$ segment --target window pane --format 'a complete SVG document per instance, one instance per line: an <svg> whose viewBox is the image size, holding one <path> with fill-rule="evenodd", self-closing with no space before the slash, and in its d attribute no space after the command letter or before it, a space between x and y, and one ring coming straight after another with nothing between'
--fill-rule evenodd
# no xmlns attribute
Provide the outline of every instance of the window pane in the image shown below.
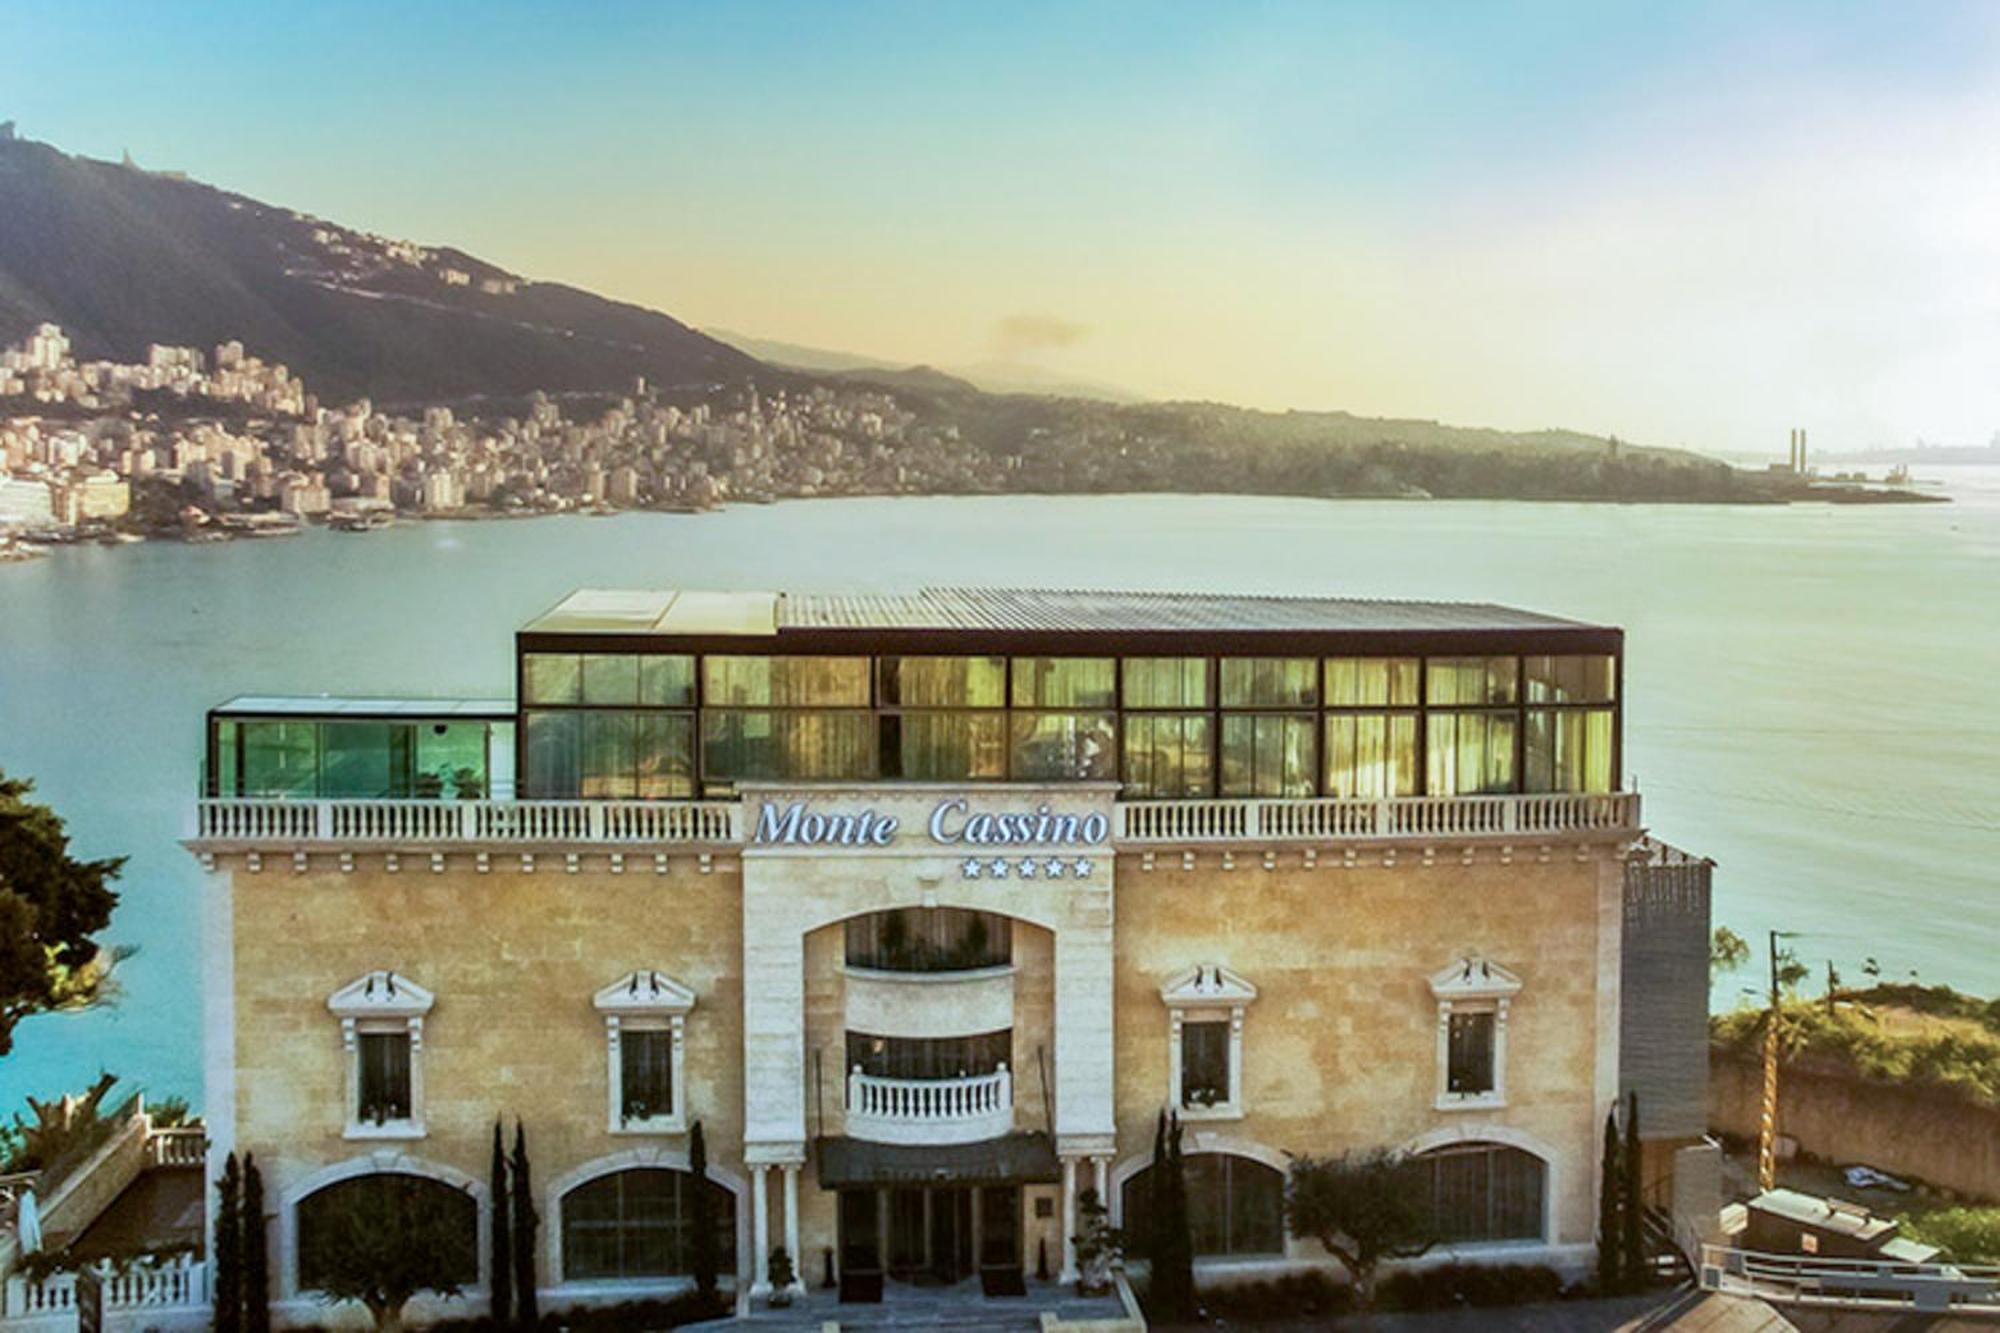
<svg viewBox="0 0 2000 1333"><path fill-rule="evenodd" d="M559 712L531 712L523 715L525 756L524 769L524 797L530 799L557 799L576 798L580 793L582 774L582 720L580 714Z"/></svg>
<svg viewBox="0 0 2000 1333"><path fill-rule="evenodd" d="M583 722L583 761L579 795L593 799L630 799L637 795L636 762L637 717L629 712L592 711L581 714Z"/></svg>
<svg viewBox="0 0 2000 1333"><path fill-rule="evenodd" d="M1222 719L1221 794L1229 796L1302 797L1314 794L1316 765L1314 735L1315 723L1311 715L1249 714L1225 714Z"/></svg>
<svg viewBox="0 0 2000 1333"><path fill-rule="evenodd" d="M1537 792L1607 792L1613 789L1612 757L1613 713L1611 709L1569 709L1561 710L1530 710L1527 716L1525 790Z"/></svg>
<svg viewBox="0 0 2000 1333"><path fill-rule="evenodd" d="M359 1033L356 1049L359 1069L357 1117L360 1122L376 1124L411 1118L410 1046L408 1033Z"/></svg>
<svg viewBox="0 0 2000 1333"><path fill-rule="evenodd" d="M1517 659L1511 656L1494 657L1438 658L1429 659L1427 699L1430 704L1459 705L1502 704L1515 702L1517 693Z"/></svg>
<svg viewBox="0 0 2000 1333"><path fill-rule="evenodd" d="M1182 1025L1182 1103L1184 1107L1201 1108L1227 1103L1230 1099L1229 1078L1229 1040L1230 1024L1226 1021L1192 1021Z"/></svg>
<svg viewBox="0 0 2000 1333"><path fill-rule="evenodd" d="M959 971L1004 966L1012 961L1010 918L1001 915L956 908L903 908L872 913L848 919L845 929L846 961L850 966L901 972Z"/></svg>
<svg viewBox="0 0 2000 1333"><path fill-rule="evenodd" d="M1531 656L1524 659L1528 701L1532 703L1609 703L1615 701L1616 670L1614 657L1609 655L1569 655L1565 656Z"/></svg>
<svg viewBox="0 0 2000 1333"><path fill-rule="evenodd" d="M1201 708L1209 706L1208 663L1206 658L1129 658L1124 661L1123 704L1126 709L1181 708Z"/></svg>
<svg viewBox="0 0 2000 1333"><path fill-rule="evenodd" d="M1546 1167L1540 1158L1510 1145L1476 1144L1431 1151L1416 1160L1428 1176L1438 1233L1443 1241L1532 1240L1543 1238L1543 1207Z"/></svg>
<svg viewBox="0 0 2000 1333"><path fill-rule="evenodd" d="M338 1250L351 1250L353 1240L346 1234L356 1216L375 1217L418 1209L450 1219L448 1226L427 1231L439 1250L427 1258L456 1284L466 1288L478 1282L478 1204L468 1191L428 1178L387 1172L348 1178L322 1188L302 1200L296 1209L298 1278L300 1290L322 1291L334 1272Z"/></svg>
<svg viewBox="0 0 2000 1333"><path fill-rule="evenodd" d="M1328 707L1361 707L1414 706L1418 700L1419 658L1329 658L1325 664L1325 698Z"/></svg>
<svg viewBox="0 0 2000 1333"><path fill-rule="evenodd" d="M458 799L482 799L490 793L488 766L488 723L445 723L420 723L416 729L415 785L435 787L442 795Z"/></svg>
<svg viewBox="0 0 2000 1333"><path fill-rule="evenodd" d="M1054 714L1015 713L1011 715L1012 749L1011 775L1015 780L1050 781L1115 778L1116 759L1114 714L1104 713Z"/></svg>
<svg viewBox="0 0 2000 1333"><path fill-rule="evenodd" d="M1113 705L1115 694L1114 660L1107 658L1014 658L1013 663L1012 701L1016 707L1104 708Z"/></svg>
<svg viewBox="0 0 2000 1333"><path fill-rule="evenodd" d="M562 1198L562 1254L565 1277L576 1279L682 1276L691 1270L695 1191L700 1190L707 1199L719 1270L729 1273L735 1266L735 1199L727 1189L678 1170L646 1167L601 1177L571 1190Z"/></svg>
<svg viewBox="0 0 2000 1333"><path fill-rule="evenodd" d="M850 1071L857 1066L870 1077L923 1081L947 1080L994 1073L1003 1062L1012 1066L1010 1029L952 1038L911 1038L887 1037L851 1030L847 1032L847 1065Z"/></svg>
<svg viewBox="0 0 2000 1333"><path fill-rule="evenodd" d="M244 794L255 796L312 796L318 791L318 727L316 723L259 721L242 723L242 785Z"/></svg>
<svg viewBox="0 0 2000 1333"><path fill-rule="evenodd" d="M1190 1236L1196 1257L1278 1254L1284 1249L1283 1214L1284 1174L1253 1159L1214 1153L1193 1153L1184 1158L1184 1168ZM1129 1234L1144 1234L1139 1221L1151 1215L1156 1170L1150 1166L1128 1178L1123 1188L1123 1212Z"/></svg>
<svg viewBox="0 0 2000 1333"><path fill-rule="evenodd" d="M1494 1088L1494 1035L1495 1015L1491 1012L1454 1012L1449 1016L1447 1090L1455 1095L1477 1095L1491 1092Z"/></svg>
<svg viewBox="0 0 2000 1333"><path fill-rule="evenodd" d="M628 1028L619 1034L619 1053L621 1072L621 1114L626 1120L666 1117L673 1112L672 1057L672 1034L670 1030L632 1030Z"/></svg>
<svg viewBox="0 0 2000 1333"><path fill-rule="evenodd" d="M694 701L694 658L684 655L649 655L640 658L639 679L639 702L646 705L663 706L690 706Z"/></svg>
<svg viewBox="0 0 2000 1333"><path fill-rule="evenodd" d="M581 702L581 657L575 654L542 654L530 653L523 656L523 702L531 704L575 704Z"/></svg>
<svg viewBox="0 0 2000 1333"><path fill-rule="evenodd" d="M1005 779L1007 760L1007 721L1002 713L934 713L912 712L881 717L884 776L916 780Z"/></svg>
<svg viewBox="0 0 2000 1333"><path fill-rule="evenodd" d="M872 777L876 769L876 737L873 715L863 712L710 710L703 713L703 770L705 777L722 780L755 779L826 779Z"/></svg>
<svg viewBox="0 0 2000 1333"><path fill-rule="evenodd" d="M886 657L880 662L882 704L912 708L945 707L999 707L1005 704L1006 659L998 657L917 657Z"/></svg>
<svg viewBox="0 0 2000 1333"><path fill-rule="evenodd" d="M667 714L641 713L636 715L636 795L643 799L670 799L691 797L694 793L693 716L685 713Z"/></svg>
<svg viewBox="0 0 2000 1333"><path fill-rule="evenodd" d="M1516 716L1512 713L1432 713L1426 715L1427 791L1432 795L1500 793L1516 791L1515 768Z"/></svg>
<svg viewBox="0 0 2000 1333"><path fill-rule="evenodd" d="M705 702L716 705L825 706L867 706L870 702L869 659L862 657L781 657L711 656L703 659Z"/></svg>
<svg viewBox="0 0 2000 1333"><path fill-rule="evenodd" d="M211 775L210 794L224 797L242 794L238 764L238 727L234 721L221 720L215 723L214 751L217 771Z"/></svg>
<svg viewBox="0 0 2000 1333"><path fill-rule="evenodd" d="M636 654L589 654L582 657L581 680L582 702L589 704L620 705L635 705L639 698L639 659Z"/></svg>
<svg viewBox="0 0 2000 1333"><path fill-rule="evenodd" d="M318 794L324 797L364 799L411 796L411 729L408 724L344 722L322 724L320 740L322 754ZM436 797L442 789L416 792L419 796Z"/></svg>
<svg viewBox="0 0 2000 1333"><path fill-rule="evenodd" d="M1325 792L1330 796L1355 799L1377 799L1413 795L1418 791L1416 714L1329 714L1326 720L1327 775Z"/></svg>
<svg viewBox="0 0 2000 1333"><path fill-rule="evenodd" d="M1302 658L1224 658L1220 664L1220 699L1224 707L1289 707L1312 706L1318 702L1317 660Z"/></svg>
<svg viewBox="0 0 2000 1333"><path fill-rule="evenodd" d="M1207 714L1159 714L1129 713L1124 716L1125 790L1132 795L1162 798L1172 798L1207 795L1212 791L1210 720Z"/></svg>

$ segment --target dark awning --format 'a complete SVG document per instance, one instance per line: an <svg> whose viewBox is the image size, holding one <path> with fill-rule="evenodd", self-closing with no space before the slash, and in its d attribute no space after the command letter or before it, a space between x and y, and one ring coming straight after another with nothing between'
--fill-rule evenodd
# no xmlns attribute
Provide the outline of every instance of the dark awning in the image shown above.
<svg viewBox="0 0 2000 1333"><path fill-rule="evenodd" d="M1053 1183L1060 1179L1059 1165L1049 1138L1045 1133L1018 1133L970 1144L929 1146L888 1145L843 1137L827 1137L817 1140L818 1174L822 1188L837 1189L899 1185L987 1185Z"/></svg>

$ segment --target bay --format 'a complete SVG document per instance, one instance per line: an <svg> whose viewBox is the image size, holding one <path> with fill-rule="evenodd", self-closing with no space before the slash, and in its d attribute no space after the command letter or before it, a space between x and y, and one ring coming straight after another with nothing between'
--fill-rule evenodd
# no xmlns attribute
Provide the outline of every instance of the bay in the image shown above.
<svg viewBox="0 0 2000 1333"><path fill-rule="evenodd" d="M236 693L509 695L513 629L578 586L891 590L952 584L1301 593L1500 602L1627 628L1627 768L1655 834L1718 861L1716 918L1760 944L1766 928L1796 930L1802 959L1855 981L1869 956L1890 976L2000 992L2000 470L1936 469L1958 504L1908 507L1741 507L1329 501L1200 496L853 499L736 507L712 514L411 523L360 537L319 532L280 541L67 549L28 565L0 567L0 771L29 777L68 820L80 855L129 855L111 939L140 949L120 970L121 1002L93 1012L27 1020L0 1066L0 1113L113 1070L152 1096L200 1096L200 869L180 846L196 791L205 708ZM1756 976L1720 980L1715 1003L1731 1004Z"/></svg>

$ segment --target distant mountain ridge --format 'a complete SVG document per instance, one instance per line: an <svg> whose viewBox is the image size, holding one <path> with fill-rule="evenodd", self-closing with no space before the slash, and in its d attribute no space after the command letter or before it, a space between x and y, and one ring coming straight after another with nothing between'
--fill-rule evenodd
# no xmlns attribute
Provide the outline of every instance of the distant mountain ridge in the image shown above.
<svg viewBox="0 0 2000 1333"><path fill-rule="evenodd" d="M0 342L14 342L44 320L62 325L82 357L142 362L149 343L210 347L234 339L265 359L288 364L324 402L369 395L385 401L446 402L475 396L624 389L640 374L663 386L737 383L762 369L755 359L660 313L558 284L528 280L460 251L382 238L172 175L70 155L35 141L0 138Z"/></svg>
<svg viewBox="0 0 2000 1333"><path fill-rule="evenodd" d="M768 363L812 373L841 375L856 380L906 387L914 376L916 387L940 387L938 379L951 379L965 388L989 393L1081 398L1128 404L1146 401L1144 396L1113 385L1070 377L1041 367L1012 362L986 361L967 366L937 367L926 364L909 364L876 357L779 341L712 327L702 332Z"/></svg>

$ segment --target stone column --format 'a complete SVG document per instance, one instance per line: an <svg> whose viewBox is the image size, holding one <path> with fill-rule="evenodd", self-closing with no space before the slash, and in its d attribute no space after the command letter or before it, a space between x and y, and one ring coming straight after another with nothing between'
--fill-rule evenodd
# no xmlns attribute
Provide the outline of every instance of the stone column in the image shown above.
<svg viewBox="0 0 2000 1333"><path fill-rule="evenodd" d="M753 1247L753 1280L751 1291L753 1297L767 1296L771 1289L769 1278L769 1216L767 1180L768 1165L754 1163L751 1167L752 1183Z"/></svg>
<svg viewBox="0 0 2000 1333"><path fill-rule="evenodd" d="M1062 1161L1062 1192L1060 1215L1062 1231L1062 1261L1059 1281L1066 1284L1076 1282L1078 1275L1074 1237L1077 1229L1076 1189L1077 1163L1075 1157L1064 1157Z"/></svg>
<svg viewBox="0 0 2000 1333"><path fill-rule="evenodd" d="M1109 1208L1110 1204L1107 1185L1109 1158L1104 1156L1096 1156L1091 1159L1093 1171L1093 1185L1100 1205Z"/></svg>
<svg viewBox="0 0 2000 1333"><path fill-rule="evenodd" d="M799 1235L799 1179L800 1163L787 1163L782 1166L783 1180L785 1247L792 1260L794 1273L792 1289L801 1293L804 1289L804 1258L800 1252Z"/></svg>

